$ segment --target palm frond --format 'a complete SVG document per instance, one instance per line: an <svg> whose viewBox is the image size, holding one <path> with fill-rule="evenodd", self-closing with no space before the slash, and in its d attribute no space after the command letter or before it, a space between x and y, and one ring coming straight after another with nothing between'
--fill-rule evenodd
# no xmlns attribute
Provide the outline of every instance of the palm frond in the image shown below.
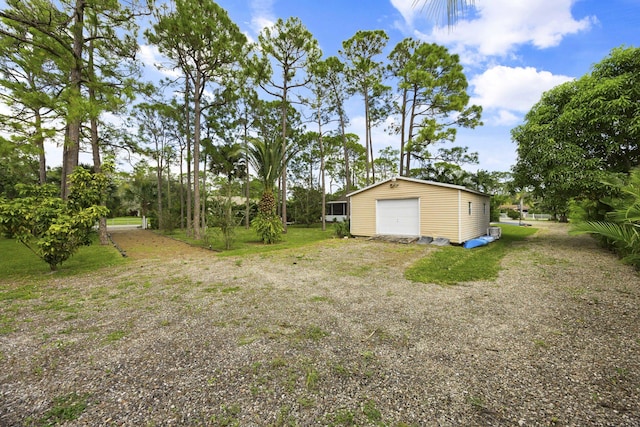
<svg viewBox="0 0 640 427"><path fill-rule="evenodd" d="M622 223L636 223L640 222L640 200L630 205L627 209L618 209L614 211L610 212L606 215L607 219L613 222Z"/></svg>
<svg viewBox="0 0 640 427"><path fill-rule="evenodd" d="M580 234L595 234L611 240L615 242L617 246L622 247L628 250L632 253L640 253L640 237L639 228L631 224L621 224L612 222L600 221L591 221L578 224L573 228L573 233Z"/></svg>
<svg viewBox="0 0 640 427"><path fill-rule="evenodd" d="M265 139L252 138L247 149L249 163L264 186L266 190L273 190L277 181L282 174L285 166L293 155L294 151L290 144L283 145L281 141L276 139L263 138Z"/></svg>

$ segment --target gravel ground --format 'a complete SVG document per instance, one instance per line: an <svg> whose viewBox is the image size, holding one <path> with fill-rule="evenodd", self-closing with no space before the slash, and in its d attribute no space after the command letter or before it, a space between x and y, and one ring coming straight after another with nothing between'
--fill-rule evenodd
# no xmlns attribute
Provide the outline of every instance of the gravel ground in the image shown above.
<svg viewBox="0 0 640 427"><path fill-rule="evenodd" d="M585 236L568 236L564 225L541 222L538 234L513 248L498 279L446 287L408 282L403 277L403 269L435 248L352 239L332 240L300 249L227 259L141 230L114 231L113 237L132 259L126 266L73 278L49 276L36 286L0 282L0 426L53 425L58 421L67 426L200 426L378 425L395 426L639 426L640 417L640 277Z"/></svg>

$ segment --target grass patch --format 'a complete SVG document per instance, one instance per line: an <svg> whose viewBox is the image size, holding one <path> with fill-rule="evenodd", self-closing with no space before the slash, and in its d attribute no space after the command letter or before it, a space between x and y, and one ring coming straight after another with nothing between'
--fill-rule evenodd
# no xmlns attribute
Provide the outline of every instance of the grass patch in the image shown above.
<svg viewBox="0 0 640 427"><path fill-rule="evenodd" d="M142 218L133 216L131 217L126 217L108 218L107 221L107 226L128 225L134 225L141 226L142 224Z"/></svg>
<svg viewBox="0 0 640 427"><path fill-rule="evenodd" d="M104 340L108 343L112 343L116 342L120 340L126 336L126 332L121 330L117 330L108 334Z"/></svg>
<svg viewBox="0 0 640 427"><path fill-rule="evenodd" d="M0 237L0 253L9 255L0 257L0 281L7 279L29 279L51 273L48 264L41 260L22 244L13 239ZM96 270L100 268L126 263L126 259L111 245L103 246L99 244L97 237L94 237L91 246L83 246L57 269L56 276L68 276Z"/></svg>
<svg viewBox="0 0 640 427"><path fill-rule="evenodd" d="M55 426L60 425L68 421L76 420L85 410L88 404L87 402L88 396L87 394L80 395L76 393L71 393L67 395L55 398L53 402L53 406L45 412L38 425L47 426Z"/></svg>
<svg viewBox="0 0 640 427"><path fill-rule="evenodd" d="M313 296L308 299L312 302L330 302L332 301L331 298L324 296Z"/></svg>
<svg viewBox="0 0 640 427"><path fill-rule="evenodd" d="M323 338L329 335L328 333L324 331L320 328L316 326L310 326L301 331L300 330L300 335L303 339L307 339L313 341L319 341Z"/></svg>
<svg viewBox="0 0 640 427"><path fill-rule="evenodd" d="M405 271L405 276L408 280L425 283L432 283L444 285L453 285L463 282L482 280L491 280L496 278L500 269L500 262L508 253L514 242L523 240L537 231L535 228L501 224L502 232L502 238L481 248L467 249L460 246L453 246L443 247L417 262Z"/></svg>
<svg viewBox="0 0 640 427"><path fill-rule="evenodd" d="M374 423L380 423L382 420L382 415L375 402L370 399L362 404L362 412L370 422Z"/></svg>
<svg viewBox="0 0 640 427"><path fill-rule="evenodd" d="M8 334L14 331L14 327L15 319L11 317L3 315L0 315L0 335L4 334ZM2 359L1 357L0 360Z"/></svg>
<svg viewBox="0 0 640 427"><path fill-rule="evenodd" d="M219 426L239 426L240 424L239 417L241 413L241 406L238 404L234 404L230 405L222 405L220 409L220 413L212 416L210 420L214 425Z"/></svg>
<svg viewBox="0 0 640 427"><path fill-rule="evenodd" d="M0 301L29 300L39 298L41 293L35 285L31 284L20 286L0 290Z"/></svg>
<svg viewBox="0 0 640 427"><path fill-rule="evenodd" d="M333 231L328 229L324 231L318 226L307 227L297 226L289 226L287 233L282 235L282 241L277 243L268 245L261 242L253 229L246 229L238 226L235 230L234 242L231 250L224 250L224 242L221 236L219 229L211 227L206 238L202 240L196 240L187 236L185 232L178 230L167 235L178 240L183 241L192 245L208 248L219 252L218 256L240 256L258 253L263 253L305 246L320 241L330 239L334 237ZM236 265L241 266L243 261L238 261Z"/></svg>
<svg viewBox="0 0 640 427"><path fill-rule="evenodd" d="M535 346L539 348L548 348L549 346L549 344L545 341L541 339L536 339L534 340L533 341Z"/></svg>
<svg viewBox="0 0 640 427"><path fill-rule="evenodd" d="M318 386L318 383L320 379L320 374L313 365L306 368L305 378L305 382L306 388L310 391L316 390Z"/></svg>

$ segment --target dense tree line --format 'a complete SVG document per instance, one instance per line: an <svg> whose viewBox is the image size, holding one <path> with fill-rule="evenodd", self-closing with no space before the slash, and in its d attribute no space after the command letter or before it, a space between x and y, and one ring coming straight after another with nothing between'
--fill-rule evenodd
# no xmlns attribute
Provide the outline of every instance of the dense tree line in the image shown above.
<svg viewBox="0 0 640 427"><path fill-rule="evenodd" d="M22 182L46 183L48 170L44 144L53 142L63 146L63 162L60 171L60 197L68 198L68 176L78 167L80 150L93 152L93 170L99 174L104 155L120 156L125 152L144 154L155 177L153 208L143 197L147 190L129 191L140 196L138 210L154 214L160 227L178 224L199 239L208 221L207 194L210 184L206 174L227 174L227 189L232 189L235 181L243 180L247 221L251 210L249 164L256 181L263 183L259 215L273 233L286 231L288 202L297 205L318 190L324 202L327 182L340 195L394 174L441 179L467 184L470 174L461 173L461 157L444 157L429 151L436 143L455 140L455 128L480 125L480 107L468 105L467 82L458 58L443 47L408 39L398 44L387 58L383 57L389 38L383 30L359 31L333 56L324 57L315 39L298 18L281 19L261 32L256 43L251 45L223 8L212 1L176 0L159 8L152 1L62 0L10 0L0 14L0 97L11 109L4 117L0 153L4 167L0 189L8 197L16 197L15 184ZM154 85L141 79L141 64L136 60L141 15L153 18L143 37L169 60L160 66L171 70L176 77ZM361 97L366 126L364 142L346 132L349 121L344 105L350 97ZM398 135L399 146L374 153L372 129L393 117L391 132ZM125 180L129 186L142 185L140 166ZM298 207L295 215L324 217ZM267 160L277 167L278 175L264 165Z"/></svg>
<svg viewBox="0 0 640 427"><path fill-rule="evenodd" d="M513 170L515 186L537 198L547 211L554 213L563 221L571 217L577 222L590 224L579 226L580 230L600 234L631 262L640 265L636 256L640 251L640 235L638 231L637 200L640 194L638 190L638 169L640 161L640 48L620 47L612 50L608 56L593 66L591 72L578 79L560 85L545 93L537 104L526 115L524 124L512 130L513 139L518 145L518 158Z"/></svg>
<svg viewBox="0 0 640 427"><path fill-rule="evenodd" d="M620 179L629 175L630 171L640 163L640 49L620 47L613 50L606 58L594 65L592 71L578 79L560 85L546 92L525 117L525 123L512 130L513 139L518 145L518 159L513 169L515 184L543 200L547 209L561 217L568 216L572 200L596 202L611 192L611 187L604 182Z"/></svg>

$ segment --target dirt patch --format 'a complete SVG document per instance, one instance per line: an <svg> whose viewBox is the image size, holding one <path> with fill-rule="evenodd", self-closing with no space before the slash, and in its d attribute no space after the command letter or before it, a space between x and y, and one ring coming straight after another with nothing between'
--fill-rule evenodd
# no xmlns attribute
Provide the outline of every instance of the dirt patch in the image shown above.
<svg viewBox="0 0 640 427"><path fill-rule="evenodd" d="M74 399L86 405L68 425L402 425L475 426L498 425L640 425L640 285L638 274L584 236L568 236L566 226L546 223L539 233L516 247L504 261L504 269L497 280L450 287L413 283L403 279L404 268L437 248L353 239L328 241L301 248L245 257L227 258L144 231L113 235L133 260L126 266L69 279L48 278L31 290L18 293L23 284L1 283L2 289L13 289L15 297L0 300L0 425L35 425Z"/></svg>
<svg viewBox="0 0 640 427"><path fill-rule="evenodd" d="M178 240L167 237L148 230L136 229L120 229L109 232L114 243L130 257L137 260L144 259L172 259L175 255L183 258L202 255L209 250L187 244Z"/></svg>

